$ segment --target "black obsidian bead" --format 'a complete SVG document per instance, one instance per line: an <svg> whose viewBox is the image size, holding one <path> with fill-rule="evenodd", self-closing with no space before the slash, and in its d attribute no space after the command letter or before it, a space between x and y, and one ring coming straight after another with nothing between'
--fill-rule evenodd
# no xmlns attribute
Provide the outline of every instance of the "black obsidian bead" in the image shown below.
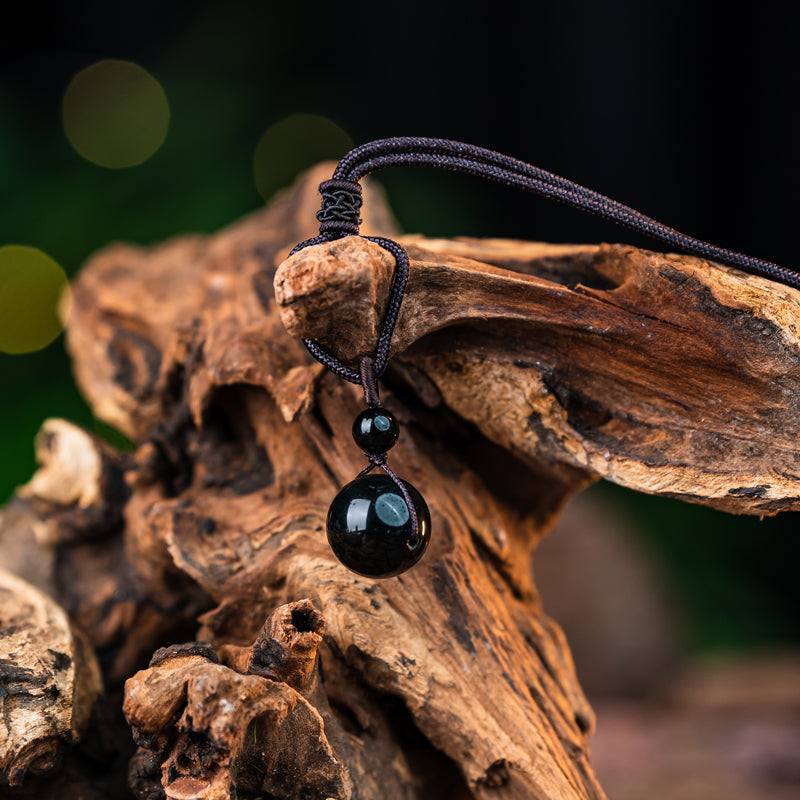
<svg viewBox="0 0 800 800"><path fill-rule="evenodd" d="M399 434L399 426L394 416L385 409L379 407L365 409L356 418L353 425L353 437L357 445L365 452L372 454L380 454L386 452L397 442Z"/></svg>
<svg viewBox="0 0 800 800"><path fill-rule="evenodd" d="M411 515L400 489L386 473L364 475L347 484L335 497L328 512L327 525L328 540L335 555L346 567L359 574L369 577L391 577L403 572L412 566L422 557L430 538L430 514L426 503L418 491L409 482L403 481L414 504L418 521L418 537L413 537Z"/></svg>

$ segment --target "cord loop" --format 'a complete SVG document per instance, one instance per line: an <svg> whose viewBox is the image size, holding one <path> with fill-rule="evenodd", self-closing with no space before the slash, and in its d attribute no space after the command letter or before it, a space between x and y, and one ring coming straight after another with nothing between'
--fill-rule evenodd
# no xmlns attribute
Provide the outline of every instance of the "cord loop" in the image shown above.
<svg viewBox="0 0 800 800"><path fill-rule="evenodd" d="M369 407L376 408L380 405L379 395L374 370L374 360L368 356L364 356L359 363L360 381L364 390L364 394L365 402Z"/></svg>
<svg viewBox="0 0 800 800"><path fill-rule="evenodd" d="M535 166L496 152L470 144L444 139L417 137L397 137L369 142L353 149L340 160L331 179L320 184L323 205L317 215L320 225L318 235L299 244L292 250L292 254L305 247L359 233L362 196L359 180L374 171L397 166L425 166L473 175L523 189L583 210L650 236L678 250L731 266L800 289L800 273L767 261L733 251L690 237L606 196ZM393 240L377 237L365 237L392 253L396 261L395 276L371 367L372 381L381 376L387 367L391 342L409 272L409 261L405 250ZM304 339L304 343L314 357L339 376L353 383L364 385L367 402L371 405L361 369L349 368L314 340Z"/></svg>
<svg viewBox="0 0 800 800"><path fill-rule="evenodd" d="M409 512L412 529L408 544L410 548L414 548L418 542L419 538L420 526L416 507L406 485L387 464L388 454L384 452L379 454L372 454L364 452L370 463L357 475L356 479L360 478L368 474L374 469L378 468L388 475L397 487L401 494L405 502Z"/></svg>

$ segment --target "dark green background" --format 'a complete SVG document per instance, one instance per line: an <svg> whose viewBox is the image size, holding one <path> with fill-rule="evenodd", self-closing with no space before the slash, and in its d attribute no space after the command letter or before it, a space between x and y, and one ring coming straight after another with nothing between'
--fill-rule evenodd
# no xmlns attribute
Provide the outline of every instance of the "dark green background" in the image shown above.
<svg viewBox="0 0 800 800"><path fill-rule="evenodd" d="M795 209L798 180L798 78L793 25L773 9L750 8L746 17L694 3L645 4L584 2L497 4L473 13L455 6L378 4L160 3L149 1L121 7L84 3L49 9L18 9L20 20L0 30L0 243L40 247L73 274L92 252L115 240L149 243L186 231L212 232L261 204L251 171L254 148L266 128L293 112L325 115L344 128L356 143L392 134L440 135L472 141L539 164L613 196L696 236L793 266L797 264ZM665 559L689 611L691 646L703 649L797 642L800 593L794 573L800 556L796 514L759 522L611 488L643 526L649 547ZM432 235L507 236L555 241L645 241L576 212L466 178L409 170L382 178L403 228ZM61 98L74 73L102 58L131 59L148 70L163 84L173 115L167 141L154 157L139 167L112 171L92 165L72 150L61 129ZM0 496L5 497L34 470L32 439L44 417L62 415L114 438L94 420L73 385L61 339L36 355L0 356ZM301 148L286 155L297 168L307 165Z"/></svg>

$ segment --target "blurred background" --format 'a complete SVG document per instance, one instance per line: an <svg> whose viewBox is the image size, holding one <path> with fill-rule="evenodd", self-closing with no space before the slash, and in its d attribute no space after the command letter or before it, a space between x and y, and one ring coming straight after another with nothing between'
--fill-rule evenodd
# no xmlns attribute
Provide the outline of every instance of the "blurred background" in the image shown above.
<svg viewBox="0 0 800 800"><path fill-rule="evenodd" d="M32 440L45 417L61 415L124 447L125 439L93 418L74 386L54 304L65 282L93 252L116 240L148 245L185 232L213 232L262 205L301 170L367 140L392 135L432 135L466 140L522 158L603 192L692 235L792 267L798 266L796 232L800 121L795 32L787 5L749 7L746 14L695 2L581 2L498 4L471 13L448 4L290 3L239 1L105 4L78 1L45 9L29 4L0 33L0 503L34 471ZM794 513L763 520L731 516L606 485L587 494L588 516L572 510L572 530L586 529L601 507L622 547L661 587L640 632L663 625L664 663L733 653L740 659L790 650L800 645L800 538ZM623 241L653 247L649 241L547 201L461 176L409 169L380 175L403 230L434 236L494 236L565 242ZM559 556L543 550L540 572L546 606L569 629L569 597L581 598L587 581L571 582L556 570ZM590 688L594 660L590 644L577 665ZM597 696L646 690L595 681ZM578 541L564 563L569 571L586 546ZM783 766L800 782L796 755Z"/></svg>

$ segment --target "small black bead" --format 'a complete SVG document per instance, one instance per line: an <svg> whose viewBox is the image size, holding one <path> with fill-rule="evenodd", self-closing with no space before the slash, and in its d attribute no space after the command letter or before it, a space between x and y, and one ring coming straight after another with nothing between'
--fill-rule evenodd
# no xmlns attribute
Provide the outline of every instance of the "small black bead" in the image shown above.
<svg viewBox="0 0 800 800"><path fill-rule="evenodd" d="M381 473L362 476L347 484L335 497L328 512L327 525L328 540L335 555L346 567L359 574L369 577L391 577L403 572L412 566L422 557L430 538L430 514L426 503L418 491L409 482L403 481L414 504L418 522L418 535L414 539L410 513L400 489L388 475Z"/></svg>
<svg viewBox="0 0 800 800"><path fill-rule="evenodd" d="M357 445L365 452L372 454L380 454L386 452L397 442L399 435L399 426L396 419L388 410L379 407L365 409L356 418L353 425L353 437Z"/></svg>

